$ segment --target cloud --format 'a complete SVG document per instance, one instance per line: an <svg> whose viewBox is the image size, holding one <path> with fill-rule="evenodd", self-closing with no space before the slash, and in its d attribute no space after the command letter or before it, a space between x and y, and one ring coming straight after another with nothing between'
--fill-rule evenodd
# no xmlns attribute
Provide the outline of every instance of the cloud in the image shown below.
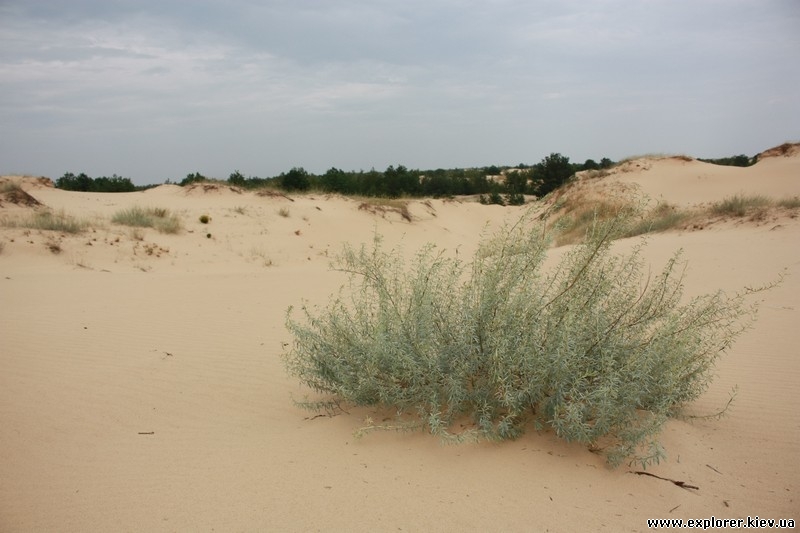
<svg viewBox="0 0 800 533"><path fill-rule="evenodd" d="M784 141L800 118L794 87L800 85L800 70L793 58L800 45L800 11L795 2L743 0L696 2L656 0L633 4L619 0L556 1L548 0L457 0L359 1L274 0L269 2L197 0L191 4L150 0L105 2L85 0L71 2L10 0L0 5L0 119L8 131L0 144L0 160L13 163L16 170L55 174L74 161L86 165L104 158L105 172L140 174L141 179L205 165L219 171L249 164L252 172L273 173L298 165L325 170L336 161L362 166L397 164L437 166L532 161L557 150L579 159L627 155L632 151L683 151L711 156L712 140L683 132L678 117L697 125L691 130L713 138L715 127L738 131L739 144L729 142L730 152ZM746 109L763 108L758 129ZM158 153L144 159L135 155L144 147ZM649 138L655 146L635 147ZM776 139L764 140L772 129ZM740 125L731 119L746 116Z"/></svg>

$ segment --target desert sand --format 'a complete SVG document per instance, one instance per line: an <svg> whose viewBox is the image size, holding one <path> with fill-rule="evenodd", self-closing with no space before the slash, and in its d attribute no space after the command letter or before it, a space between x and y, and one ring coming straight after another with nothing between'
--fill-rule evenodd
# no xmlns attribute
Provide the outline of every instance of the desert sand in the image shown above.
<svg viewBox="0 0 800 533"><path fill-rule="evenodd" d="M759 295L759 319L719 361L716 381L691 410L705 414L723 406L733 386L739 391L729 415L720 420L670 421L660 437L669 458L646 471L700 488L687 489L655 477L636 475L637 465L609 469L603 457L544 433L530 432L514 442L445 445L425 433L352 435L374 411L359 408L334 417L317 417L291 403L307 393L285 372L280 355L291 338L284 326L287 307L304 302L324 303L346 279L328 265L343 243L368 243L376 231L410 253L428 242L469 255L482 232L519 217L522 208L486 206L468 200L410 202L411 222L396 213L359 209L360 200L320 195L262 196L213 183L184 189L170 184L134 194L91 194L55 190L44 180L15 177L25 191L46 207L91 220L91 229L76 235L0 226L0 531L646 531L648 518L800 518L800 222L798 210L775 210L755 220L718 218L700 226L651 235L644 255L657 269L680 247L687 258L686 296L765 284L785 275L782 285ZM800 195L800 153L775 153L749 168L720 167L685 158L645 158L627 162L608 176L587 180L587 188L621 183L673 205L700 206L737 194L762 194L776 199ZM183 231L172 235L111 224L114 212L132 206L168 208L182 218ZM6 201L0 205L0 217L15 217L38 208ZM622 250L638 241L630 238L617 244Z"/></svg>

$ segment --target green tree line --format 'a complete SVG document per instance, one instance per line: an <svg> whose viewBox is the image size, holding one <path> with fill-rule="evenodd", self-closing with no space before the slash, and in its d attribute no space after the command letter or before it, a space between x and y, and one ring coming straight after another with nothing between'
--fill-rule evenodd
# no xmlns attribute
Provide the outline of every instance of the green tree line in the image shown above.
<svg viewBox="0 0 800 533"><path fill-rule="evenodd" d="M287 192L308 191L379 197L448 197L464 195L480 195L481 202L499 204L523 204L525 195L543 196L558 188L577 172L587 170L600 170L612 167L616 163L607 157L598 162L590 158L582 163L572 163L568 157L558 153L552 153L534 165L500 166L492 165L483 167L452 169L410 169L403 165L391 165L384 170L348 171L333 167L321 174L314 174L298 166L273 177L247 177L236 169L226 181L232 185L246 189L273 187ZM135 186L130 179L118 176L92 178L83 173L76 175L69 171L56 181L56 187L67 190L91 192L130 192L155 186ZM699 159L705 162L723 165L750 166L758 159L743 155L717 159ZM183 186L211 179L198 172L189 174L177 184Z"/></svg>
<svg viewBox="0 0 800 533"><path fill-rule="evenodd" d="M110 177L103 176L95 178L91 178L87 174L83 173L76 175L70 172L68 172L56 180L55 187L65 190L88 192L132 192L148 188L151 186L138 187L131 182L130 178L122 177L115 174Z"/></svg>
<svg viewBox="0 0 800 533"><path fill-rule="evenodd" d="M615 163L606 157L599 163L590 159L582 164L571 163L568 157L554 152L535 165L521 164L515 167L490 166L464 169L438 169L428 170L410 169L403 165L391 165L383 171L373 170L348 171L332 167L322 174L313 174L298 166L273 178L246 177L237 170L229 176L228 183L247 189L271 186L290 192L299 191L319 191L329 193L382 197L443 197L463 195L482 195L482 201L489 203L521 203L524 194L542 196L557 188L578 171L611 167ZM197 172L189 175L179 183L184 185L207 179Z"/></svg>

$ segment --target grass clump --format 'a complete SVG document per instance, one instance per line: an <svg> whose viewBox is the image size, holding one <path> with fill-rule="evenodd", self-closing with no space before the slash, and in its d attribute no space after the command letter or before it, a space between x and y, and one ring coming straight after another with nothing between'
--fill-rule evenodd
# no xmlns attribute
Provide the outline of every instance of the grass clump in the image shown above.
<svg viewBox="0 0 800 533"><path fill-rule="evenodd" d="M41 210L32 214L13 218L3 218L2 225L8 227L17 227L48 231L55 231L65 233L76 234L85 231L90 225L88 221L71 216L63 211L53 212L49 210Z"/></svg>
<svg viewBox="0 0 800 533"><path fill-rule="evenodd" d="M662 232L684 225L692 216L690 212L671 205L667 203L658 203L656 207L644 214L642 218L633 224L625 236L631 237L649 233Z"/></svg>
<svg viewBox="0 0 800 533"><path fill-rule="evenodd" d="M710 207L712 214L723 216L743 217L755 210L762 209L770 206L773 202L767 197L760 195L745 196L743 195L735 195L727 198L715 203Z"/></svg>
<svg viewBox="0 0 800 533"><path fill-rule="evenodd" d="M5 181L0 184L0 194L11 193L15 193L23 190L19 183L11 181Z"/></svg>
<svg viewBox="0 0 800 533"><path fill-rule="evenodd" d="M278 211L279 216L283 217L284 218L289 218L290 216L290 210L286 207L281 207Z"/></svg>
<svg viewBox="0 0 800 533"><path fill-rule="evenodd" d="M800 197L796 196L792 197L784 198L777 202L777 206L787 209L793 209L800 208Z"/></svg>
<svg viewBox="0 0 800 533"><path fill-rule="evenodd" d="M372 197L370 198L364 198L360 203L358 209L385 217L386 213L395 213L399 215L406 221L411 222L413 219L408 206L409 204L407 200L392 198Z"/></svg>
<svg viewBox="0 0 800 533"><path fill-rule="evenodd" d="M151 227L162 233L174 234L179 232L181 228L181 223L179 218L175 215L170 213L168 209L162 208L143 208L136 206L128 209L124 209L116 213L112 218L113 223L135 227Z"/></svg>
<svg viewBox="0 0 800 533"><path fill-rule="evenodd" d="M447 256L431 244L421 250L408 268L398 250L384 251L377 235L373 247L345 248L334 267L350 275L350 283L323 309L302 308L303 321L295 320L290 307L286 324L295 341L284 357L289 373L323 397L300 404L319 411L344 405L373 406L397 410L397 422L367 425L366 429L423 429L446 440L483 439L500 440L518 438L528 427L549 428L566 441L577 441L606 456L612 466L629 459L646 465L658 461L665 455L656 438L665 421L703 393L710 383L715 360L747 325L750 311L744 293L728 296L719 291L682 303L683 271L680 253L672 257L657 276L646 275L641 243L628 254L613 254L610 243L628 232L636 216L626 209L607 221L595 220L584 243L569 250L554 269L546 272L541 268L553 235L542 222L533 222L529 216L482 242L471 263Z"/></svg>

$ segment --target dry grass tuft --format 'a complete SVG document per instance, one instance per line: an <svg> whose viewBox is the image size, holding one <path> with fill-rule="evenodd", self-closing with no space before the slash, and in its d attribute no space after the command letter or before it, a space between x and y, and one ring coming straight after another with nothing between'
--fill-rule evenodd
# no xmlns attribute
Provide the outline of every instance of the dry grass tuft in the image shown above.
<svg viewBox="0 0 800 533"><path fill-rule="evenodd" d="M64 211L54 212L47 210L36 211L32 214L21 215L14 217L3 217L0 221L0 225L7 227L33 229L47 231L56 231L64 233L76 234L85 231L90 225L88 221L82 219L78 219L65 213Z"/></svg>
<svg viewBox="0 0 800 533"><path fill-rule="evenodd" d="M41 206L42 204L22 188L19 183L9 181L7 182L0 183L0 206L4 200L5 201L17 205L22 205L30 207L34 207Z"/></svg>
<svg viewBox="0 0 800 533"><path fill-rule="evenodd" d="M765 196L759 195L744 196L740 195L734 195L712 205L710 209L712 214L722 216L743 217L754 212L769 207L775 203Z"/></svg>
<svg viewBox="0 0 800 533"><path fill-rule="evenodd" d="M408 207L408 201L399 199L381 198L368 198L362 200L358 208L359 210L363 210L373 214L378 214L385 218L386 213L397 213L408 222L412 222L413 218Z"/></svg>
<svg viewBox="0 0 800 533"><path fill-rule="evenodd" d="M800 208L800 197L794 196L795 197L790 197L782 199L777 202L777 206L782 208L789 209L793 209Z"/></svg>
<svg viewBox="0 0 800 533"><path fill-rule="evenodd" d="M116 213L112 218L112 222L118 224L135 227L151 227L162 233L172 234L180 232L181 226L181 222L177 215L171 214L167 208L143 208L136 206L131 208L122 210Z"/></svg>

